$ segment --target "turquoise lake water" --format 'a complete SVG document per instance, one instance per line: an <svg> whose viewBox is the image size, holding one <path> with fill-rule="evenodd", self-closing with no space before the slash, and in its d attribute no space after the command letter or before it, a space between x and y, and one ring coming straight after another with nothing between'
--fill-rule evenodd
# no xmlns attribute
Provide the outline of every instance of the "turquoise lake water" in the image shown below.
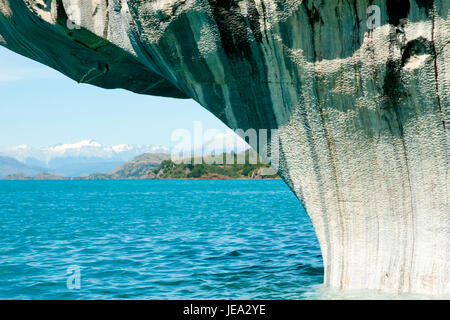
<svg viewBox="0 0 450 320"><path fill-rule="evenodd" d="M311 224L299 202L285 184L279 180L233 180L221 181L148 180L142 181L0 181L0 299L303 299L311 296L324 277L320 250Z"/></svg>

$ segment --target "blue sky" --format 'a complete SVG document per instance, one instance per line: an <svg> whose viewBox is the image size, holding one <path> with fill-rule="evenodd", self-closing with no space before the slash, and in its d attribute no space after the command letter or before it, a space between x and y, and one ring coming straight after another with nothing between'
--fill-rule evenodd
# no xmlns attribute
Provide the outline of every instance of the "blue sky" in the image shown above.
<svg viewBox="0 0 450 320"><path fill-rule="evenodd" d="M105 145L126 144L147 144L172 146L171 135L174 130L182 128L192 130L196 120L202 121L204 129L217 129L226 133L226 126L209 112L192 100L183 100L139 95L123 90L107 90L88 85L80 84L41 64L14 53L0 46L0 149L25 144L36 147L41 147L61 143L70 143L86 139L93 139Z"/></svg>

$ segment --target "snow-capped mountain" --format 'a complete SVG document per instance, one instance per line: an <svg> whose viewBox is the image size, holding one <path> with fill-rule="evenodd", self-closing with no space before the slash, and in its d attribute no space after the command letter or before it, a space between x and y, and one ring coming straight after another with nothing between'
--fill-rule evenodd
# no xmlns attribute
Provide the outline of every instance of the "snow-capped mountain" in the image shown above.
<svg viewBox="0 0 450 320"><path fill-rule="evenodd" d="M51 172L67 176L77 176L101 172L109 172L124 162L132 160L135 157L144 153L169 153L169 148L161 146L146 145L136 146L125 144L110 146L105 146L93 140L83 140L69 144L60 144L42 148L36 148L25 145L22 145L7 149L0 150L1 155L13 158L27 165L42 167L47 169Z"/></svg>

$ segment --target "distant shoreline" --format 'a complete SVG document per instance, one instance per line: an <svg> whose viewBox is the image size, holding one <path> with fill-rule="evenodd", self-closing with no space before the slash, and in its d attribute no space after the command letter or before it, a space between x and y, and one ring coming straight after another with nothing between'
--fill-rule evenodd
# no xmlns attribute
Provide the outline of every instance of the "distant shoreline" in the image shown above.
<svg viewBox="0 0 450 320"><path fill-rule="evenodd" d="M246 179L279 179L279 177L273 169L267 164L262 163L262 159L258 159L255 164L251 164L250 159L258 157L254 151L247 150L240 155L234 154L223 154L222 164L213 163L211 164L203 159L192 158L190 163L179 162L173 162L168 154L152 153L143 154L134 158L133 160L122 163L112 171L106 172L101 171L93 173L68 173L68 169L61 172L44 170L31 173L16 165L16 170L10 170L10 175L0 171L3 177L0 180L13 181L36 181L71 180L163 180L167 179L182 180L223 180ZM229 157L233 160L231 164L226 164ZM244 158L244 163L238 163ZM18 161L10 160L14 163Z"/></svg>

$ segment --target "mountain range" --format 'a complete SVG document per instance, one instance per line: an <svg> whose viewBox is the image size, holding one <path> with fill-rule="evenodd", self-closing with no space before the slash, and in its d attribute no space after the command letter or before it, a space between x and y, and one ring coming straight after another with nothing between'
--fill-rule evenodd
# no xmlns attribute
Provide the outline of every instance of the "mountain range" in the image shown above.
<svg viewBox="0 0 450 320"><path fill-rule="evenodd" d="M132 160L124 163L119 166L110 172L106 173L98 173L87 176L79 177L82 179L145 179L149 178L149 174L156 169L160 167L161 163L170 160L171 156L166 153L147 153L136 157Z"/></svg>
<svg viewBox="0 0 450 320"><path fill-rule="evenodd" d="M19 173L29 175L36 175L45 171L45 169L39 167L27 165L22 163L15 159L10 157L0 156L0 179L5 177L9 175L17 174Z"/></svg>
<svg viewBox="0 0 450 320"><path fill-rule="evenodd" d="M169 152L169 148L161 146L146 145L136 146L125 144L110 146L105 146L93 140L83 140L78 142L70 144L60 144L42 148L36 148L25 145L22 145L11 148L0 150L0 178L8 175L20 173L30 175L38 174L43 172L66 177L75 177L92 174L100 172L104 173L112 171L125 162L129 161L140 155L147 153L165 153Z"/></svg>

